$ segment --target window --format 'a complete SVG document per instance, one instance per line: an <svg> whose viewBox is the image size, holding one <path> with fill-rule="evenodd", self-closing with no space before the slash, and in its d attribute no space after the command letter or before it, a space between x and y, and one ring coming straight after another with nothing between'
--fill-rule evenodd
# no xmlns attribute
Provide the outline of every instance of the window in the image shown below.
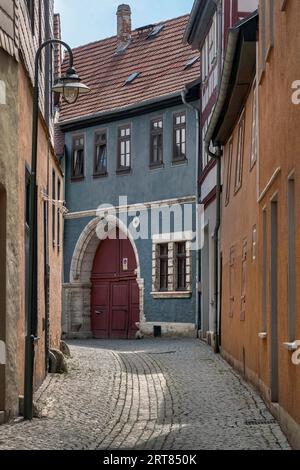
<svg viewBox="0 0 300 470"><path fill-rule="evenodd" d="M56 231L56 226L55 222L56 216L56 175L54 169L52 172L52 243L54 248L56 243L55 237L56 235L55 229Z"/></svg>
<svg viewBox="0 0 300 470"><path fill-rule="evenodd" d="M151 39L155 37L163 30L165 26L164 24L159 24L161 25L156 25L150 33L148 34L147 39Z"/></svg>
<svg viewBox="0 0 300 470"><path fill-rule="evenodd" d="M233 145L233 139L231 139L228 144L227 164L227 175L226 186L225 203L226 207L229 203L230 198L231 178L232 163Z"/></svg>
<svg viewBox="0 0 300 470"><path fill-rule="evenodd" d="M202 69L202 75L204 84L208 86L208 79L211 73L214 68L216 63L217 51L217 38L218 34L217 19L217 15L214 15L213 21L212 21L210 29L207 35L201 51Z"/></svg>
<svg viewBox="0 0 300 470"><path fill-rule="evenodd" d="M238 137L237 156L235 174L235 192L236 192L241 188L242 184L243 161L244 147L244 141L245 119L245 113L243 112L242 116L239 122L238 129Z"/></svg>
<svg viewBox="0 0 300 470"><path fill-rule="evenodd" d="M159 166L163 164L163 118L158 118L151 121L151 135L150 140L151 138L150 147L150 166Z"/></svg>
<svg viewBox="0 0 300 470"><path fill-rule="evenodd" d="M242 254L242 259L241 280L241 320L243 321L245 320L246 308L246 291L247 271L247 243L246 239L243 243Z"/></svg>
<svg viewBox="0 0 300 470"><path fill-rule="evenodd" d="M194 64L199 61L200 57L198 56L196 56L192 58L188 60L189 61L185 64L184 69L185 70L193 67Z"/></svg>
<svg viewBox="0 0 300 470"><path fill-rule="evenodd" d="M264 70L265 66L266 50L266 0L261 0L260 5L260 16L259 14L260 21L260 25L259 29L260 31L260 35L261 51L260 49L261 61L260 59L261 65L260 63L261 70Z"/></svg>
<svg viewBox="0 0 300 470"><path fill-rule="evenodd" d="M180 243L176 243L176 249L177 269L177 290L182 291L186 290L186 244L187 243L184 242Z"/></svg>
<svg viewBox="0 0 300 470"><path fill-rule="evenodd" d="M268 56L270 51L274 45L274 0L269 0L268 3L268 21L269 25L268 34L267 51L267 55L266 60L268 60Z"/></svg>
<svg viewBox="0 0 300 470"><path fill-rule="evenodd" d="M60 208L61 202L60 204L61 194L61 182L59 177L57 180L57 197L58 201L57 212L57 242L58 252L60 249L60 245L61 219L61 213Z"/></svg>
<svg viewBox="0 0 300 470"><path fill-rule="evenodd" d="M80 135L78 136L74 136L73 139L72 161L72 178L75 179L82 179L84 176L84 154L85 150L84 145L84 139L85 141L84 135Z"/></svg>
<svg viewBox="0 0 300 470"><path fill-rule="evenodd" d="M140 74L140 72L135 72L130 75L129 75L124 84L124 86L129 84L133 82Z"/></svg>
<svg viewBox="0 0 300 470"><path fill-rule="evenodd" d="M251 146L250 167L252 169L254 165L257 160L258 148L258 132L257 111L257 89L256 82L253 87L252 108L252 125Z"/></svg>
<svg viewBox="0 0 300 470"><path fill-rule="evenodd" d="M131 168L131 125L126 125L128 126L123 126L119 128L118 143L118 171L129 171Z"/></svg>
<svg viewBox="0 0 300 470"><path fill-rule="evenodd" d="M260 52L261 58L260 62L261 74L265 69L265 65L269 58L270 51L271 51L274 45L274 0L261 0L260 5L260 38L261 48Z"/></svg>
<svg viewBox="0 0 300 470"><path fill-rule="evenodd" d="M94 176L100 176L107 175L107 135L106 131L100 131L95 133L95 145L94 168Z"/></svg>
<svg viewBox="0 0 300 470"><path fill-rule="evenodd" d="M186 160L186 113L182 112L174 115L174 139L173 162L181 162Z"/></svg>
<svg viewBox="0 0 300 470"><path fill-rule="evenodd" d="M160 250L159 258L160 262L160 269L159 273L160 281L160 291L167 291L168 289L168 244L161 244L159 248Z"/></svg>
<svg viewBox="0 0 300 470"><path fill-rule="evenodd" d="M295 207L295 182L293 178L288 179L288 327L289 341L293 342L296 338L296 261L295 254L296 256L295 243L296 226Z"/></svg>
<svg viewBox="0 0 300 470"><path fill-rule="evenodd" d="M34 23L35 19L34 10L35 3L34 0L26 0L27 9L28 9L29 16L32 32L33 35L34 33Z"/></svg>
<svg viewBox="0 0 300 470"><path fill-rule="evenodd" d="M192 232L182 232L166 234L153 235L152 260L152 291L151 295L155 298L190 298L192 294Z"/></svg>

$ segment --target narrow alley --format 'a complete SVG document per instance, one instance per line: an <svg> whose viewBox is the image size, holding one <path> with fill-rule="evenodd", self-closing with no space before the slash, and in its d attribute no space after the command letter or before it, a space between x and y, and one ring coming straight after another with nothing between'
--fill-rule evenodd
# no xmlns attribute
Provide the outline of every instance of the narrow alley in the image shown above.
<svg viewBox="0 0 300 470"><path fill-rule="evenodd" d="M69 373L61 375L49 375L35 397L40 416L31 422L19 420L0 428L0 449L91 450L141 449L158 450L244 449L259 450L276 449L289 450L289 445L280 428L257 393L224 361L199 340L176 340L104 341L91 340L70 342L72 358L68 360Z"/></svg>

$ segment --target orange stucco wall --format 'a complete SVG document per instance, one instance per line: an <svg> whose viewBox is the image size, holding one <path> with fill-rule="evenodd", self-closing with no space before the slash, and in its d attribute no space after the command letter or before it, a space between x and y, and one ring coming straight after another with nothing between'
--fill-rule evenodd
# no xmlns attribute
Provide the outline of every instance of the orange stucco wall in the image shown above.
<svg viewBox="0 0 300 470"><path fill-rule="evenodd" d="M300 4L297 0L286 2L285 11L281 10L282 2L274 2L274 40L273 47L269 40L269 21L266 26L266 61L261 57L263 28L260 20L257 69L259 122L259 149L257 164L250 170L250 159L252 116L252 97L250 93L245 106L245 132L243 182L241 189L234 195L234 175L237 150L237 126L232 134L234 142L230 202L225 206L225 192L227 177L228 143L225 147L221 246L223 263L222 274L222 354L259 388L274 413L278 417L294 448L300 448L300 366L292 363L292 353L285 348L283 343L288 342L288 261L289 240L288 235L288 178L293 175L295 189L296 247L295 251L296 271L296 332L294 340L300 340L300 230L300 186L299 182L300 168L300 133L298 129L300 121L300 106L292 103L292 83L300 78L300 57L296 45L300 43ZM278 401L272 404L271 345L272 339L271 320L274 315L271 310L271 200L276 200L278 208L277 302L278 306ZM266 339L259 339L258 334L264 331L263 312L263 211L266 211L266 238L267 242L266 259L267 272L266 281ZM246 283L246 311L244 320L240 317L243 240L247 240ZM233 293L229 289L230 250L234 245L235 251ZM257 225L257 259L252 258L252 229ZM230 296L234 297L233 317L229 316Z"/></svg>
<svg viewBox="0 0 300 470"><path fill-rule="evenodd" d="M242 187L236 192L234 186L238 146L238 123L232 135L233 143L229 202L226 206L225 187L227 183L229 168L228 162L230 142L225 146L223 163L224 167L224 180L222 204L222 218L221 241L222 264L222 350L239 362L242 370L248 369L257 373L259 368L258 343L259 306L257 300L257 295L253 295L257 290L257 269L258 259L253 259L253 248L252 243L254 226L257 226L257 205L256 201L257 185L257 165L250 165L252 118L252 103L253 91L252 89L245 106L245 127ZM245 315L242 315L242 269L243 247L247 241L245 269L246 279L246 306ZM234 251L234 262L230 268L231 251ZM234 297L233 304L230 308L230 297ZM232 287L230 289L230 275Z"/></svg>
<svg viewBox="0 0 300 470"><path fill-rule="evenodd" d="M300 80L300 57L298 53L298 46L300 39L300 3L294 0L287 2L285 11L281 11L281 2L275 2L274 25L274 46L270 51L266 64L260 59L260 69L264 71L261 77L259 89L260 111L260 146L259 189L261 194L270 182L274 173L278 168L278 176L272 181L260 203L260 221L264 207L267 212L268 252L268 265L270 265L270 200L277 192L279 249L278 256L278 317L279 339L279 405L300 424L300 366L293 365L291 358L292 354L283 347L283 343L288 341L288 227L288 177L294 171L296 209L296 311L297 323L295 339L300 339L300 307L299 303L300 279L300 233L299 229L300 217L300 193L299 182L300 162L299 158L300 140L300 133L298 127L300 120L300 105L292 104L292 83L296 80ZM261 354L261 360L264 365L263 372L263 379L266 384L270 383L269 364L270 347L268 338ZM270 272L268 272L268 331L270 331ZM260 238L262 233L260 228Z"/></svg>

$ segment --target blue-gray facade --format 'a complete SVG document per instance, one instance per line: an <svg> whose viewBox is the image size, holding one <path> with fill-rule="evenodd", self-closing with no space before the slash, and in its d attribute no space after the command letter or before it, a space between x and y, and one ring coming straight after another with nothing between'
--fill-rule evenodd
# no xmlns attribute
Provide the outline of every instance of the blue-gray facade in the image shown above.
<svg viewBox="0 0 300 470"><path fill-rule="evenodd" d="M192 221L189 225L186 217L182 231L196 232L196 194L197 122L195 110L185 104L181 104L144 114L107 122L95 123L87 127L80 127L80 123L76 123L76 130L67 130L65 134L65 198L68 211L64 228L64 282L67 287L74 281L70 275L78 241L86 227L95 219L97 208L104 204L124 207L125 196L129 205L136 205L160 202L164 205L179 203L183 209L186 200L192 213ZM191 249L191 294L185 297L156 298L153 294L153 241L150 233L149 239L136 239L135 243L140 265L140 276L144 282L144 315L146 322L162 322L196 324L196 253L195 249ZM174 114L182 111L186 111L186 161L179 163L173 163L173 122ZM118 129L125 124L131 124L131 172L124 174L117 173ZM157 117L163 118L163 166L156 168L150 168L150 122ZM107 140L107 176L94 177L94 153L95 131L106 130ZM85 145L84 178L74 181L72 177L72 150L73 140L75 135L84 135ZM171 218L169 233L178 232L177 220ZM140 206L136 206L137 212L128 218L130 224L136 214L140 217ZM148 211L149 229L151 228L151 215ZM161 220L159 232L164 232Z"/></svg>

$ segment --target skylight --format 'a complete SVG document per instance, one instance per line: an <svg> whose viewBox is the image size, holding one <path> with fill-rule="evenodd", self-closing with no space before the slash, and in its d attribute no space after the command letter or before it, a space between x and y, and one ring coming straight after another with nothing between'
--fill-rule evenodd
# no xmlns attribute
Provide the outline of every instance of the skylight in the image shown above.
<svg viewBox="0 0 300 470"><path fill-rule="evenodd" d="M126 42L128 43L122 43L117 47L116 54L117 55L121 54L125 52L129 46L131 42L131 41Z"/></svg>
<svg viewBox="0 0 300 470"><path fill-rule="evenodd" d="M124 84L124 86L133 82L140 74L140 72L135 72L131 74L127 79Z"/></svg>
<svg viewBox="0 0 300 470"><path fill-rule="evenodd" d="M200 58L200 56L196 56L192 58L186 63L186 64L184 68L185 69L191 68Z"/></svg>
<svg viewBox="0 0 300 470"><path fill-rule="evenodd" d="M155 37L163 30L165 26L164 24L160 24L160 25L155 26L152 31L151 31L147 37L147 39L150 39Z"/></svg>

